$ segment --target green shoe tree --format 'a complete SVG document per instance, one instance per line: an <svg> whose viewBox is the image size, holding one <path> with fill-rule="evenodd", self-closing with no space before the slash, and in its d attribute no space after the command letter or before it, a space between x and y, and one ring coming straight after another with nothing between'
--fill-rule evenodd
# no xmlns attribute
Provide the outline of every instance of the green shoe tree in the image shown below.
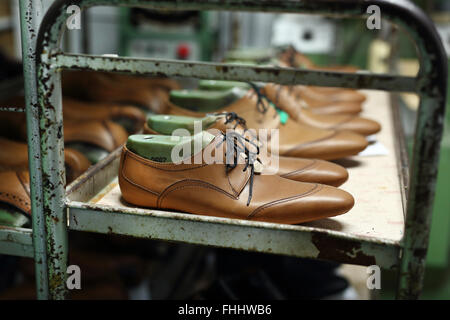
<svg viewBox="0 0 450 320"><path fill-rule="evenodd" d="M12 227L16 227L20 228L30 226L30 218L26 216L17 209L9 205L4 203L0 203L0 225L3 226Z"/></svg>
<svg viewBox="0 0 450 320"><path fill-rule="evenodd" d="M230 90L236 87L240 88L244 90L249 90L251 87L248 83L235 81L226 81L206 80L200 80L198 85L200 90L213 91L223 91Z"/></svg>
<svg viewBox="0 0 450 320"><path fill-rule="evenodd" d="M178 129L184 129L188 131L191 135L195 133L195 125L201 126L198 131L202 131L207 129L217 121L218 117L213 115L202 118L189 117L185 116L165 115L152 115L147 118L147 123L148 127L157 132L161 134L168 135L172 135L173 132Z"/></svg>
<svg viewBox="0 0 450 320"><path fill-rule="evenodd" d="M153 161L165 163L170 163L191 157L194 153L200 151L212 142L215 136L207 132L203 131L193 136L178 136L156 135L133 135L128 138L127 145L128 149L142 157ZM174 150L177 159L173 159L172 155Z"/></svg>
<svg viewBox="0 0 450 320"><path fill-rule="evenodd" d="M176 105L193 111L202 112L213 112L230 104L242 97L245 93L245 91L238 88L234 88L226 91L216 90L217 91L198 90L172 90L170 93L170 101Z"/></svg>
<svg viewBox="0 0 450 320"><path fill-rule="evenodd" d="M253 62L270 61L276 54L275 50L271 48L265 49L253 48L249 49L240 49L228 51L225 57L225 61L238 61Z"/></svg>

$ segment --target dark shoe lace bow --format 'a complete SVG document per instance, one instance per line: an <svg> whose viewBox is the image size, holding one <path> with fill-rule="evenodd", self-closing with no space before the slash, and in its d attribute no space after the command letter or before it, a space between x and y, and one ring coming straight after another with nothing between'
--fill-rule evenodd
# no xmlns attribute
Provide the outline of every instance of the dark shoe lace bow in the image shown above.
<svg viewBox="0 0 450 320"><path fill-rule="evenodd" d="M223 140L217 144L216 148L219 148L225 141L226 145L226 170L227 174L232 170L236 168L239 163L239 158L242 153L245 159L245 166L243 170L244 172L250 167L249 198L248 196L247 207L250 203L252 198L253 189L253 185L255 170L255 164L258 160L258 156L260 151L259 146L250 140L246 138L240 134L234 131L229 131L223 135ZM247 143L256 148L256 152L252 152L247 145Z"/></svg>

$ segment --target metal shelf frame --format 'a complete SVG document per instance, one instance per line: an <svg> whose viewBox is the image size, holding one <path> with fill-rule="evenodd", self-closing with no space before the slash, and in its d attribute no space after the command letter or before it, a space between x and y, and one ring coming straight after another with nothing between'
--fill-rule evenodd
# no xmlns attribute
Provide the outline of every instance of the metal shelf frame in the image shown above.
<svg viewBox="0 0 450 320"><path fill-rule="evenodd" d="M32 216L32 229L5 227L0 225L0 254L4 254L30 258L34 258L36 275L37 297L42 300L48 297L48 276L46 258L46 245L45 226L42 213L42 190L41 183L42 179L40 167L40 140L38 135L28 134L28 154L35 155L29 159L30 175L31 193L30 191L32 212L36 213ZM8 94L16 92L18 88L24 88L27 108L5 107L0 107L0 111L15 112L26 112L27 127L32 129L28 132L37 132L39 127L39 120L37 104L36 69L36 45L39 20L38 14L42 8L41 0L20 0L20 24L24 75L23 79L17 79L4 89Z"/></svg>
<svg viewBox="0 0 450 320"><path fill-rule="evenodd" d="M24 48L24 60L29 152L35 156L30 158L30 165L33 217L33 245L30 245L30 230L0 229L0 252L3 241L17 247L25 246L25 255L33 252L36 261L38 298L63 299L67 297L66 276L68 244L67 236L68 230L120 234L138 237L176 241L304 257L318 258L363 265L377 264L383 267L398 270L398 299L414 299L419 297L422 287L434 196L447 92L447 59L441 42L433 23L421 10L406 0L290 0L286 1L264 0L243 1L239 0L55 0L42 21L36 43L36 28L32 28L33 19L28 19L33 12L33 1L21 0L22 20L26 27L22 29L23 39L31 39ZM245 221L227 221L212 217L191 217L178 213L160 212L142 215L140 209L119 211L80 202L68 200L65 184L61 83L61 71L70 69L119 72L147 75L193 77L219 80L260 81L291 85L295 84L418 93L421 99L417 124L413 156L409 172L401 171L407 200L404 237L399 243L347 236L330 231L298 226L280 226L274 231L268 224ZM383 17L405 29L416 44L421 66L417 77L407 77L360 72L352 74L335 72L232 65L147 59L137 59L67 54L61 51L60 42L68 16L67 7L75 4L83 10L93 6L123 6L165 9L210 10L310 13L328 16L365 17L369 5L379 5ZM89 181L103 178L85 174L77 188L87 187ZM119 150L104 161L112 164ZM268 248L264 243L269 237L275 244Z"/></svg>

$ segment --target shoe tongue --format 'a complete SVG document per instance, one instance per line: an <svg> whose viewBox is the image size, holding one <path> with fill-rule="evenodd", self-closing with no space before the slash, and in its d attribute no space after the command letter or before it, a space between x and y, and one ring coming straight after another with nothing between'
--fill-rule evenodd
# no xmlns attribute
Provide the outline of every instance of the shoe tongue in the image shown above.
<svg viewBox="0 0 450 320"><path fill-rule="evenodd" d="M226 135L223 131L214 128L206 131L210 134L215 137L213 141L209 145L204 148L207 154L213 154L215 157L215 153L212 149L216 150L221 148L221 153L223 156L223 160L226 161L226 153L228 147L226 141L224 141ZM242 138L240 142L244 144L247 149L254 153L258 153L258 147L253 144L258 144L260 143L256 140L249 139L248 137L239 134ZM257 159L254 163L254 173L261 173L264 166L262 162ZM239 152L239 160L238 164L242 164L245 165L247 156L244 152ZM228 134L232 134L234 130L227 130ZM253 142L246 141L245 138L246 138ZM233 163L229 163L230 165ZM213 151L213 153L210 152Z"/></svg>
<svg viewBox="0 0 450 320"><path fill-rule="evenodd" d="M252 108L252 116L244 117L247 122L247 127L258 130L261 129L275 129L279 128L281 122L280 116L276 111L276 109L271 106L267 100L263 102L266 107L266 111L262 112L258 110L257 103L258 99L256 93L249 91L246 97L246 101L249 105L246 106L246 108ZM242 109L242 113L244 113L246 109Z"/></svg>

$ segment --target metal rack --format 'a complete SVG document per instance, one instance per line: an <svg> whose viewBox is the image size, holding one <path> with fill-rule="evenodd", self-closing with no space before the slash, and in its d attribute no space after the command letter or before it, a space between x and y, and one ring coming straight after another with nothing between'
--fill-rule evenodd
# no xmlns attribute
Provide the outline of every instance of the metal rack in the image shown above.
<svg viewBox="0 0 450 320"><path fill-rule="evenodd" d="M30 230L0 228L0 252L34 257L36 262L38 291L38 298L62 299L66 297L67 231L71 230L125 235L143 238L167 240L303 257L333 260L339 262L363 265L377 264L381 267L398 270L398 298L418 298L421 292L430 225L445 107L447 84L447 60L438 35L432 23L425 14L409 2L401 0L376 0L372 1L322 0L285 1L265 0L246 1L238 0L168 0L164 1L142 0L56 0L48 11L41 25L35 51L31 40L24 46L25 86L27 97L27 116L29 152L35 156L30 158L33 222L33 235ZM421 96L413 156L409 172L400 141L397 145L396 157L401 197L406 201L403 236L396 240L307 226L291 226L207 217L120 206L110 206L89 200L94 196L111 194L117 174L118 150L78 179L66 189L64 180L63 131L60 73L64 69L78 69L111 72L125 72L146 75L151 74L224 80L273 82L286 85L297 84L379 90L394 92L415 92ZM59 47L67 17L66 8L76 3L82 10L99 5L117 5L167 9L208 10L232 10L323 14L327 16L365 16L368 5L378 5L384 17L406 29L417 45L421 67L418 77L370 74L363 72L352 74L334 72L172 61L148 59L137 59L65 54ZM32 24L33 5L31 1L21 0L23 39L32 40L36 38Z"/></svg>
<svg viewBox="0 0 450 320"><path fill-rule="evenodd" d="M34 134L39 130L39 121L37 103L36 71L36 45L39 19L38 14L42 8L41 1L24 0L20 0L20 21L24 76L23 86L25 90L27 128L29 128L28 133L28 154L34 155L34 157L29 157L31 194L31 205L33 214L32 221L32 229L22 228L13 228L0 226L0 253L11 255L31 258L35 259L36 282L37 288L37 296L42 299L48 297L48 278L46 258L46 244L45 227L42 212L42 187L40 183L42 179L40 167L40 143L39 136ZM0 107L0 111L19 112L23 112L24 109L8 106L4 107Z"/></svg>

